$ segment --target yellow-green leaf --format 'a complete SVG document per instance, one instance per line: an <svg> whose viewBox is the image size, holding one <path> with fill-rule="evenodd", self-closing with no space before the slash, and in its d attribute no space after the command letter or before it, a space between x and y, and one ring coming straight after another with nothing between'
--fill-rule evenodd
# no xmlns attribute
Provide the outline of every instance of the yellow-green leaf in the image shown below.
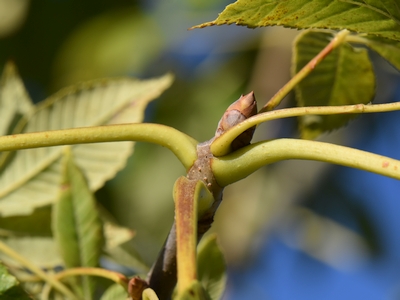
<svg viewBox="0 0 400 300"><path fill-rule="evenodd" d="M131 122L135 123L143 121L144 111L148 103L160 95L172 83L172 75L167 75L162 77L148 80L116 79L95 80L77 85L63 90L51 97L38 106L23 128L22 132L32 132L109 124L127 123ZM57 188L60 180L62 147L50 147L17 151L0 175L0 215L16 215L29 214L37 207L47 205L53 202L57 194ZM120 142L118 143L108 143L77 145L72 147L76 164L81 168L87 179L91 190L95 190L101 187L105 181L113 177L117 171L124 167L127 158L132 152L134 142Z"/></svg>
<svg viewBox="0 0 400 300"><path fill-rule="evenodd" d="M349 43L343 43L329 54L296 88L296 98L299 106L349 105L363 103L369 103L373 98L375 94L375 79L372 64L365 49L353 48ZM327 32L307 31L297 37L294 47L294 53L292 65L292 72L296 73L322 50L329 42L333 35ZM305 116L300 118L300 129L303 138L311 139L326 131L334 130L346 124L354 115L348 114L346 115L318 116Z"/></svg>
<svg viewBox="0 0 400 300"><path fill-rule="evenodd" d="M103 241L102 230L102 226L94 197L81 170L76 166L70 151L67 151L63 160L63 166L62 181L60 185L60 189L59 198L54 205L53 210L53 234L66 267L97 267L101 253ZM84 289L86 297L90 292L90 285L86 277L84 279Z"/></svg>
<svg viewBox="0 0 400 300"><path fill-rule="evenodd" d="M216 20L196 26L197 27L202 27L214 25L233 24L248 26L252 28L266 26L272 26L277 25L301 29L312 28L335 29L339 30L346 29L357 32L367 33L400 41L400 10L398 0L284 0L239 0L234 3L227 6L224 11L220 14Z"/></svg>
<svg viewBox="0 0 400 300"><path fill-rule="evenodd" d="M82 172L75 164L70 152L66 153L64 160L63 171L59 197L53 207L53 216L52 220L53 224L53 233L65 263L66 267L96 267L100 256L102 243L102 227L100 218L97 210L94 196L90 190Z"/></svg>

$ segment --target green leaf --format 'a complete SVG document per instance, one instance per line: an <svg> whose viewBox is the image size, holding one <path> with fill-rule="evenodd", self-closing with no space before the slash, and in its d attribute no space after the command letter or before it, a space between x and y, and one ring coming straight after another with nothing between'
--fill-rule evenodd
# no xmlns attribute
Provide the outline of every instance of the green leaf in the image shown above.
<svg viewBox="0 0 400 300"><path fill-rule="evenodd" d="M106 290L100 299L101 300L126 300L128 297L128 295L125 290L121 285L117 284L113 284Z"/></svg>
<svg viewBox="0 0 400 300"><path fill-rule="evenodd" d="M9 273L6 267L2 264L0 264L0 297L2 300L15 299L23 300L27 299L31 299L21 287L19 284L18 280L14 276Z"/></svg>
<svg viewBox="0 0 400 300"><path fill-rule="evenodd" d="M239 0L234 3L227 6L224 11L220 14L216 20L196 26L195 28L215 25L232 24L243 25L251 28L276 25L301 29L313 28L342 30L340 29L346 29L357 32L371 34L391 39L400 41L400 7L397 0L296 0Z"/></svg>
<svg viewBox="0 0 400 300"><path fill-rule="evenodd" d="M226 266L224 257L218 245L217 240L217 236L213 234L207 236L202 239L199 245L198 250L197 262L198 266L198 277L203 286L213 300L220 300L225 289L227 277L226 276Z"/></svg>
<svg viewBox="0 0 400 300"><path fill-rule="evenodd" d="M53 205L53 233L59 249L65 263L66 267L97 267L101 252L102 240L102 225L97 211L95 199L87 184L83 174L75 164L70 153L66 153L64 160L64 168L62 181L60 187L60 193L58 201Z"/></svg>
<svg viewBox="0 0 400 300"><path fill-rule="evenodd" d="M365 49L353 48L349 43L343 43L325 58L296 88L296 98L299 106L349 105L363 103L369 103L373 99L375 92L375 79L372 64ZM313 58L328 44L332 34L324 32L306 31L297 37L294 47L294 53L292 65L293 73L296 73ZM326 131L336 129L344 125L352 118L354 118L354 114L341 114L343 115L321 116L305 116L300 118L300 129L303 138L311 139Z"/></svg>
<svg viewBox="0 0 400 300"><path fill-rule="evenodd" d="M160 95L172 82L172 75L166 75L159 78L141 81L131 79L97 80L80 84L63 90L48 99L38 106L35 112L25 125L22 132L32 132L119 123L139 122L143 121L144 111L149 102ZM50 204L56 198L61 171L61 158L63 146L42 148L17 151L9 163L0 175L0 215L19 215L32 213L34 208ZM120 142L118 143L109 143L77 145L72 147L76 163L82 170L88 180L89 186L92 191L99 188L118 171L124 167L127 158L132 152L134 142Z"/></svg>
<svg viewBox="0 0 400 300"><path fill-rule="evenodd" d="M75 267L94 267L98 266L103 241L101 221L97 210L95 198L89 188L84 175L75 164L70 151L66 151L64 159L63 176L60 188L59 200L54 204L53 217L53 233L60 252L66 266L70 268ZM90 284L86 276L83 281L86 298L91 292Z"/></svg>
<svg viewBox="0 0 400 300"><path fill-rule="evenodd" d="M382 38L370 37L363 38L359 37L354 37L354 41L365 45L380 55L391 64L400 71L400 42Z"/></svg>
<svg viewBox="0 0 400 300"><path fill-rule="evenodd" d="M2 264L0 264L0 295L4 294L6 291L13 287L18 285L19 284L17 279L12 275L10 274L9 273L6 267Z"/></svg>
<svg viewBox="0 0 400 300"><path fill-rule="evenodd" d="M9 61L5 66L0 83L0 135L10 134L19 119L28 115L33 111L33 105L29 96L18 74L15 65Z"/></svg>

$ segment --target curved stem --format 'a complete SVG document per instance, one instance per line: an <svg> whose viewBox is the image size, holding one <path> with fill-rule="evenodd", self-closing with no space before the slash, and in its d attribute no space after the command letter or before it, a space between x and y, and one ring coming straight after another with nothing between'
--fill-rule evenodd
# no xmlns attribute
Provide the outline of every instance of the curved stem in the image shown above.
<svg viewBox="0 0 400 300"><path fill-rule="evenodd" d="M282 109L258 114L240 123L227 131L213 141L210 148L213 155L219 157L227 154L230 150L230 145L235 138L248 129L261 123L273 120L278 119L308 115L321 115L344 114L367 113L386 112L400 110L400 102L396 102L392 103L369 105L360 104L343 106L329 106L307 107L299 107Z"/></svg>
<svg viewBox="0 0 400 300"><path fill-rule="evenodd" d="M61 280L67 277L74 276L79 276L84 275L101 277L109 279L122 286L128 294L128 286L129 280L127 277L120 273L100 268L83 267L81 268L73 268L67 269L56 274L54 276L57 280ZM42 292L42 299L49 299L50 290L51 286L46 286Z"/></svg>
<svg viewBox="0 0 400 300"><path fill-rule="evenodd" d="M400 180L400 161L383 156L347 147L322 142L294 139L276 139L278 140L265 141L248 146L226 156L218 158L214 158L212 162L212 167L216 180L222 187L243 179L261 167L279 161L293 159L311 160L331 163L346 166L363 170L394 178Z"/></svg>
<svg viewBox="0 0 400 300"><path fill-rule="evenodd" d="M17 261L22 265L28 269L33 273L49 284L55 289L70 299L78 299L64 284L59 281L53 276L47 274L41 269L22 256L2 242L0 240L0 251L4 253L8 256Z"/></svg>
<svg viewBox="0 0 400 300"><path fill-rule="evenodd" d="M172 151L181 162L187 170L192 166L197 157L196 148L198 142L189 136L171 127L159 124L141 123L123 124L68 129L30 133L2 136L0 138L0 151L8 151L32 148L89 143L95 143L119 141L137 141L154 143L165 147Z"/></svg>
<svg viewBox="0 0 400 300"><path fill-rule="evenodd" d="M80 267L82 268L73 268L67 269L56 274L54 276L56 279L61 280L67 277L73 276L84 275L101 277L106 278L120 285L128 292L128 287L129 279L124 275L120 273L100 268Z"/></svg>

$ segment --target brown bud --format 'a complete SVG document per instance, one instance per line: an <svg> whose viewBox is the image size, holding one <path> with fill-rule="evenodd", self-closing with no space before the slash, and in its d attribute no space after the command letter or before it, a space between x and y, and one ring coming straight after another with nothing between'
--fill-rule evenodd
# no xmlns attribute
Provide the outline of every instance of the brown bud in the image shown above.
<svg viewBox="0 0 400 300"><path fill-rule="evenodd" d="M224 132L250 117L257 114L257 105L255 97L253 92L248 93L250 94L243 95L236 101L228 107L218 124L218 127L216 132L215 137L221 136ZM241 134L233 141L231 146L233 151L250 144L255 128L256 127L252 127Z"/></svg>
<svg viewBox="0 0 400 300"><path fill-rule="evenodd" d="M131 279L128 284L128 291L131 298L129 299L134 300L141 300L142 298L142 296L143 290L149 287L148 283L144 280L136 276Z"/></svg>

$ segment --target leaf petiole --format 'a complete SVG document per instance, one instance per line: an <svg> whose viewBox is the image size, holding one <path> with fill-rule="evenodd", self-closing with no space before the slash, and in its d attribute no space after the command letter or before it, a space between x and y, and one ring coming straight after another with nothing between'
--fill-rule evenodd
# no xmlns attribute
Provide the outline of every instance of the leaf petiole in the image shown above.
<svg viewBox="0 0 400 300"><path fill-rule="evenodd" d="M80 275L93 276L102 277L110 280L122 286L128 294L128 284L129 280L127 277L120 273L100 268L82 267L83 268L78 268L73 268L67 269L58 273L54 275L54 278L58 280L62 280L65 278L72 276L82 276ZM43 289L42 294L43 299L48 299L48 295L50 294L51 286L48 285Z"/></svg>
<svg viewBox="0 0 400 300"><path fill-rule="evenodd" d="M336 34L336 35L327 46L323 49L307 64L284 85L266 104L259 112L260 113L273 110L294 87L301 81L310 73L314 70L317 65L330 53L338 46L345 41L345 39L349 34L348 30L345 29Z"/></svg>
<svg viewBox="0 0 400 300"><path fill-rule="evenodd" d="M60 130L38 132L12 135L0 136L0 151L10 151L33 148L79 144L124 141L137 141L154 143L165 147L173 152L187 170L192 166L197 157L196 146L198 142L189 136L171 127L159 124L143 123L136 123L132 124L124 124L77 128Z"/></svg>
<svg viewBox="0 0 400 300"><path fill-rule="evenodd" d="M396 111L400 109L400 102L396 102L392 103L368 105L361 104L341 106L329 106L307 107L301 107L289 108L271 111L258 114L240 123L227 131L222 135L214 140L210 148L213 155L218 157L226 155L230 149L230 145L236 137L246 130L256 125L269 121L278 119L308 115L320 115L343 114L372 113Z"/></svg>
<svg viewBox="0 0 400 300"><path fill-rule="evenodd" d="M323 142L295 139L278 139L274 140L261 142L250 145L223 157L217 158L213 158L212 167L214 175L219 185L226 186L244 178L263 166L279 161L293 159L311 160L331 163L359 169L379 174L400 180L400 161L383 156L347 147Z"/></svg>

